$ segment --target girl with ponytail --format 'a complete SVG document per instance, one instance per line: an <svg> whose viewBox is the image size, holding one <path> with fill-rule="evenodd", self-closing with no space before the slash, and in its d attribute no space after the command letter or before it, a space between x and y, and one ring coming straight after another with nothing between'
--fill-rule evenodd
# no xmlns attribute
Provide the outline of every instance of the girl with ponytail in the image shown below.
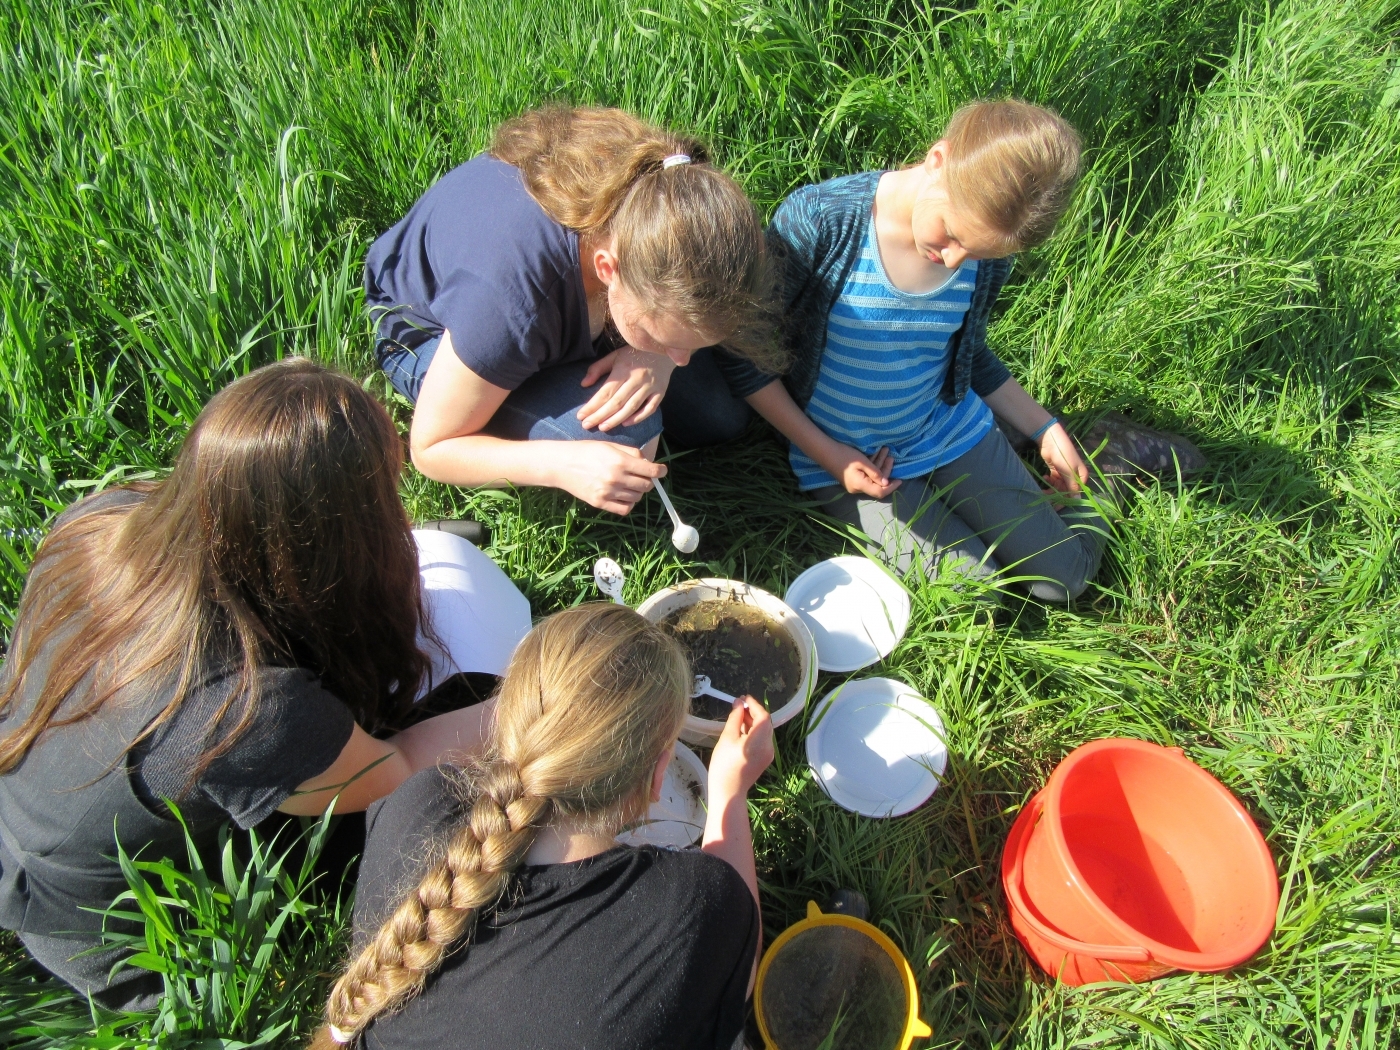
<svg viewBox="0 0 1400 1050"><path fill-rule="evenodd" d="M642 817L659 790L688 706L689 667L675 641L630 609L594 603L547 618L520 644L502 684L484 758L470 768L425 770L372 810L356 896L354 957L332 990L315 1048L493 1048L731 1047L741 1031L761 931L746 793L772 758L772 726L761 704L741 697L711 758L709 812L701 851L675 851L616 845L616 833Z"/></svg>
<svg viewBox="0 0 1400 1050"><path fill-rule="evenodd" d="M716 443L742 433L750 412L721 376L744 359L766 372L777 371L771 272L758 215L737 183L714 165L700 141L646 124L621 110L555 107L527 113L500 126L490 149L442 177L367 253L366 297L378 326L376 358L396 389L415 404L410 443L415 466L434 480L469 486L509 483L561 487L594 506L625 515L666 468L651 462L664 417L668 436L690 446Z"/></svg>

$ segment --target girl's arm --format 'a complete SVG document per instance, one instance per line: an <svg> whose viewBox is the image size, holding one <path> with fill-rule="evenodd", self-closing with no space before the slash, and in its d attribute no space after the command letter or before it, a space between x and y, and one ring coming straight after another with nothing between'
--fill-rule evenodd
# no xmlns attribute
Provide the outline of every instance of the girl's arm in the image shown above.
<svg viewBox="0 0 1400 1050"><path fill-rule="evenodd" d="M1042 458L1050 469L1048 480L1053 487L1063 492L1077 492L1089 479L1089 470L1064 426L1057 422L1039 436L1039 447ZM1052 418L1049 412L1037 403L1014 378L1007 380L992 393L983 397L984 402L998 415L1004 418L1027 436L1034 434Z"/></svg>
<svg viewBox="0 0 1400 1050"><path fill-rule="evenodd" d="M510 392L481 378L461 361L452 347L450 332L445 332L423 383L410 430L410 446L413 463L428 478L461 486L532 485L562 488L593 506L623 515L651 488L653 478L665 476L666 466L652 462L639 450L608 441L512 441L480 434Z"/></svg>
<svg viewBox="0 0 1400 1050"><path fill-rule="evenodd" d="M743 696L737 699L711 757L709 772L708 814L701 847L703 851L726 861L740 876L748 887L757 908L759 895L746 794L773 759L773 729L769 712L752 697ZM760 939L748 985L751 993L762 951L760 914Z"/></svg>
<svg viewBox="0 0 1400 1050"><path fill-rule="evenodd" d="M745 399L757 412L842 484L848 492L861 494L882 500L900 486L901 482L889 477L894 461L887 449L881 449L872 460L858 450L840 443L826 435L796 404L781 381L775 380Z"/></svg>
<svg viewBox="0 0 1400 1050"><path fill-rule="evenodd" d="M478 754L482 751L496 704L495 699L425 720L386 740L375 739L356 724L349 740L329 770L302 784L277 809L290 815L319 816L334 799L337 813L358 812L393 792L403 781L422 769L436 765L447 753Z"/></svg>

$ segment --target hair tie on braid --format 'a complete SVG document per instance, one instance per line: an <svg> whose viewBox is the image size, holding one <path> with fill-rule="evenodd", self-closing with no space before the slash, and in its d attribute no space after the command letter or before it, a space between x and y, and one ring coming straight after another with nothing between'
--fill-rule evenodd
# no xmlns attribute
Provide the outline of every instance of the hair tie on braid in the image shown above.
<svg viewBox="0 0 1400 1050"><path fill-rule="evenodd" d="M346 1032L332 1024L328 1026L330 1036L337 1044L348 1044L356 1037L354 1032Z"/></svg>
<svg viewBox="0 0 1400 1050"><path fill-rule="evenodd" d="M691 158L688 154L680 153L667 156L663 159L661 165L663 170L677 166L691 163Z"/></svg>

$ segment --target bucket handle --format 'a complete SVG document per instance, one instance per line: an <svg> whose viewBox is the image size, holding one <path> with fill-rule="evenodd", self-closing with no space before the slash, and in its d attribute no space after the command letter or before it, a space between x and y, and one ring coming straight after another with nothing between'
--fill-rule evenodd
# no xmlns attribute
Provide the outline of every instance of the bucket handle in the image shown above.
<svg viewBox="0 0 1400 1050"><path fill-rule="evenodd" d="M1023 896L1021 881L1021 857L1019 853L1012 859L1011 868L1003 882L1004 889L1010 902L1022 920L1040 937L1057 948L1073 954L1090 956L1107 961L1145 963L1153 959L1147 950L1139 946L1089 944L1075 940L1042 922L1035 914ZM1032 812L1029 825L1032 829L1040 817L1044 805L1038 793L1029 804Z"/></svg>

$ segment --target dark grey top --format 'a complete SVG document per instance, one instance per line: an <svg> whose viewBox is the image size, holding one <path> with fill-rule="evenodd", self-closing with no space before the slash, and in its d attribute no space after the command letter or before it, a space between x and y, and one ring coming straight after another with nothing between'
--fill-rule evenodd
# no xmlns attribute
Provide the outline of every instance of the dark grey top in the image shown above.
<svg viewBox="0 0 1400 1050"><path fill-rule="evenodd" d="M328 770L348 742L355 723L349 709L302 668L267 667L260 671L261 699L251 726L191 784L187 783L200 756L224 738L243 714L237 704L221 719L215 718L233 685L228 672L209 666L172 717L135 750L129 745L171 703L171 682L148 679L126 688L89 719L44 733L15 771L0 777L0 927L46 935L73 931L91 933L101 928L101 917L81 910L85 907L105 908L126 886L115 859L115 834L127 850L148 857L183 857L183 832L159 800L173 798L199 838L209 837L225 819L250 828L271 814L302 783ZM41 649L31 689L8 719L0 720L0 733L23 718L33 701L45 667ZM143 497L120 489L83 502L69 515ZM87 681L64 701L64 709L84 702Z"/></svg>
<svg viewBox="0 0 1400 1050"><path fill-rule="evenodd" d="M381 336L413 348L450 330L454 351L465 365L486 381L510 391L546 366L595 358L575 232L552 220L527 191L518 169L484 153L450 171L432 186L396 225L379 237L369 249L365 270L366 299Z"/></svg>
<svg viewBox="0 0 1400 1050"><path fill-rule="evenodd" d="M805 409L815 389L825 348L828 317L861 250L882 170L840 177L798 189L782 202L766 232L767 247L782 272L783 321L782 340L791 360L783 381L797 404ZM960 328L948 338L948 369L941 394L945 404L960 404L970 388L984 398L1011 378L1007 368L985 343L989 312L1010 272L1010 259L984 260L979 267L971 302ZM717 359L735 396L746 397L771 383L774 378L734 355L721 352Z"/></svg>
<svg viewBox="0 0 1400 1050"><path fill-rule="evenodd" d="M516 873L502 905L480 919L466 944L452 952L421 995L400 1012L373 1022L361 1042L373 1050L652 1050L729 1050L743 1026L747 985L760 934L758 909L740 876L725 861L696 850L678 851L620 846L584 861L523 867ZM463 819L464 804L450 777L436 769L420 772L368 811L368 835L357 887L354 918L357 945L362 945L418 881L432 841L443 842Z"/></svg>

